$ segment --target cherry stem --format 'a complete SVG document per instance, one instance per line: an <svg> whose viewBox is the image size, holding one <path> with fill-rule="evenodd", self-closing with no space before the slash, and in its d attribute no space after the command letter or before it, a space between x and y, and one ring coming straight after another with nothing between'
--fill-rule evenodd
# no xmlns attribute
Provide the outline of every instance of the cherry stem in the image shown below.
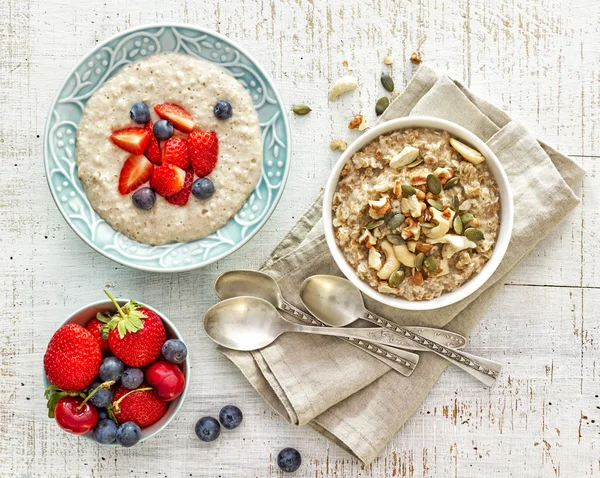
<svg viewBox="0 0 600 478"><path fill-rule="evenodd" d="M115 306L116 307L118 312L121 316L121 317L125 319L126 317L126 315L121 308L114 297L106 290L104 290L105 294L108 296L111 301Z"/></svg>
<svg viewBox="0 0 600 478"><path fill-rule="evenodd" d="M115 382L116 381L108 381L101 384L92 391L83 401L76 409L78 413L81 409L92 396L99 390L103 388L106 389L110 388Z"/></svg>
<svg viewBox="0 0 600 478"><path fill-rule="evenodd" d="M119 406L121 401L133 393L144 391L150 391L154 388L150 387L143 387L145 388L141 388L133 390L132 390L121 397L115 402L113 404L113 411L117 413L119 412L120 408Z"/></svg>

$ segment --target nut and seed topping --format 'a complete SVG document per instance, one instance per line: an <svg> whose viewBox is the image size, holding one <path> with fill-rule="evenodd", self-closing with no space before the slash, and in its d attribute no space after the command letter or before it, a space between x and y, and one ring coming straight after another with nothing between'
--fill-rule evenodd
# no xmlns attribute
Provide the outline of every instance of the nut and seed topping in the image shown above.
<svg viewBox="0 0 600 478"><path fill-rule="evenodd" d="M430 272L437 272L438 268L438 263L436 258L432 256L427 256L423 262L423 265L426 270Z"/></svg>
<svg viewBox="0 0 600 478"><path fill-rule="evenodd" d="M442 189L442 185L439 179L433 174L429 174L426 179L427 186L430 192L434 194L434 195L438 195L441 193Z"/></svg>
<svg viewBox="0 0 600 478"><path fill-rule="evenodd" d="M467 229L464 232L465 237L471 241L476 242L480 241L484 239L484 235L482 231L478 229L472 227Z"/></svg>
<svg viewBox="0 0 600 478"><path fill-rule="evenodd" d="M461 223L462 221L463 225L467 225L471 222L473 221L473 215L470 213L464 213L460 215Z"/></svg>
<svg viewBox="0 0 600 478"><path fill-rule="evenodd" d="M431 206L440 211L443 211L445 208L440 202L434 199L427 199L427 201L429 204Z"/></svg>
<svg viewBox="0 0 600 478"><path fill-rule="evenodd" d="M443 189L446 190L451 189L459 184L459 178L455 176L447 181Z"/></svg>
<svg viewBox="0 0 600 478"><path fill-rule="evenodd" d="M387 225L391 232L392 231L393 231L400 227L404 222L406 217L402 214L395 214L389 221Z"/></svg>
<svg viewBox="0 0 600 478"><path fill-rule="evenodd" d="M402 184L401 188L403 192L409 196L415 195L416 194L416 190L412 185L408 184L404 183L406 184Z"/></svg>
<svg viewBox="0 0 600 478"><path fill-rule="evenodd" d="M461 235L463 232L463 224L460 216L457 215L454 219L453 223L453 227L456 233L456 234Z"/></svg>
<svg viewBox="0 0 600 478"><path fill-rule="evenodd" d="M371 230L376 228L380 226L384 223L384 220L382 219L375 219L377 220L373 220L366 224L366 229Z"/></svg>
<svg viewBox="0 0 600 478"><path fill-rule="evenodd" d="M399 284L403 282L405 278L405 274L404 270L398 270L391 275L388 280L388 283L390 287L398 287Z"/></svg>
<svg viewBox="0 0 600 478"><path fill-rule="evenodd" d="M400 245L405 243L406 242L400 235L394 234L387 234L386 239L393 245Z"/></svg>
<svg viewBox="0 0 600 478"><path fill-rule="evenodd" d="M458 212L460 204L460 202L458 196L454 195L452 199L452 207L456 213L457 212Z"/></svg>
<svg viewBox="0 0 600 478"><path fill-rule="evenodd" d="M340 139L334 139L330 144L330 149L334 151L337 150L341 151L345 151L347 148L347 143L344 141Z"/></svg>
<svg viewBox="0 0 600 478"><path fill-rule="evenodd" d="M394 83L390 75L386 73L382 73L381 78L381 83L385 90L389 92L393 92L394 90Z"/></svg>
<svg viewBox="0 0 600 478"><path fill-rule="evenodd" d="M415 268L417 271L421 271L425 258L425 253L421 252L422 253L417 254L415 262Z"/></svg>
<svg viewBox="0 0 600 478"><path fill-rule="evenodd" d="M377 102L375 108L375 109L377 116L381 115L388 107L390 103L388 98L386 97L381 97Z"/></svg>
<svg viewBox="0 0 600 478"><path fill-rule="evenodd" d="M308 106L304 104L298 104L300 105L295 105L292 107L292 111L297 115L301 116L306 115L311 112L311 108Z"/></svg>

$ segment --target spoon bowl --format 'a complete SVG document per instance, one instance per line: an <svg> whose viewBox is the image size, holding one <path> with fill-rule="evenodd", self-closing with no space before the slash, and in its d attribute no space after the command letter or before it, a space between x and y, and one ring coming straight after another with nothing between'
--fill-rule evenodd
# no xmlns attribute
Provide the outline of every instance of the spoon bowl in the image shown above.
<svg viewBox="0 0 600 478"><path fill-rule="evenodd" d="M242 296L258 297L269 302L279 309L283 304L283 297L280 289L275 279L264 273L258 271L246 270L237 270L224 273L217 278L215 285L215 291L221 300Z"/></svg>

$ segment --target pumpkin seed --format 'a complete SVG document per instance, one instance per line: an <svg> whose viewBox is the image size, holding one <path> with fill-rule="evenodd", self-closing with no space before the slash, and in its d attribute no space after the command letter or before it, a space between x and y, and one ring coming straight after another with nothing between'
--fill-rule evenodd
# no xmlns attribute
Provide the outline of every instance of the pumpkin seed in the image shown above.
<svg viewBox="0 0 600 478"><path fill-rule="evenodd" d="M461 235L463 231L463 224L460 216L457 215L454 219L453 223L453 227L456 233L456 234Z"/></svg>
<svg viewBox="0 0 600 478"><path fill-rule="evenodd" d="M382 219L371 220L366 226L365 225L366 229L370 230L374 229L378 227L384 223L384 220Z"/></svg>
<svg viewBox="0 0 600 478"><path fill-rule="evenodd" d="M394 234L390 234L386 236L386 239L393 245L400 245L405 243L405 240L399 235Z"/></svg>
<svg viewBox="0 0 600 478"><path fill-rule="evenodd" d="M431 206L440 211L442 211L445 209L443 205L438 201L433 199L427 199L427 201Z"/></svg>
<svg viewBox="0 0 600 478"><path fill-rule="evenodd" d="M403 224L405 220L405 216L402 214L395 214L392 219L388 222L388 228L392 231L396 230L399 227Z"/></svg>
<svg viewBox="0 0 600 478"><path fill-rule="evenodd" d="M382 73L381 78L381 82L385 90L389 92L393 92L394 90L394 83L390 75L386 73Z"/></svg>
<svg viewBox="0 0 600 478"><path fill-rule="evenodd" d="M432 222L423 222L421 223L420 224L421 228L430 229L436 227L436 224Z"/></svg>
<svg viewBox="0 0 600 478"><path fill-rule="evenodd" d="M377 101L375 109L377 116L381 115L388 107L389 105L389 99L386 97L382 97Z"/></svg>
<svg viewBox="0 0 600 478"><path fill-rule="evenodd" d="M304 104L300 104L298 105L294 105L292 108L292 112L293 110L294 114L302 116L307 114L311 112L311 108L308 106Z"/></svg>
<svg viewBox="0 0 600 478"><path fill-rule="evenodd" d="M394 217L396 213L394 211L390 211L384 216L384 220L386 224Z"/></svg>
<svg viewBox="0 0 600 478"><path fill-rule="evenodd" d="M406 166L408 168L413 168L421 164L424 160L423 158L419 158Z"/></svg>
<svg viewBox="0 0 600 478"><path fill-rule="evenodd" d="M467 225L469 223L473 220L473 215L470 213L464 213L460 215L461 223L462 221L463 225Z"/></svg>
<svg viewBox="0 0 600 478"><path fill-rule="evenodd" d="M398 270L393 273L388 279L388 283L390 287L397 287L403 282L405 278L405 274L404 270Z"/></svg>
<svg viewBox="0 0 600 478"><path fill-rule="evenodd" d="M464 232L465 237L471 241L476 242L483 240L484 238L483 232L480 230L472 227L467 229Z"/></svg>
<svg viewBox="0 0 600 478"><path fill-rule="evenodd" d="M422 252L416 256L415 263L415 268L417 271L421 271L425 258L425 254Z"/></svg>
<svg viewBox="0 0 600 478"><path fill-rule="evenodd" d="M436 258L432 256L429 256L424 260L423 265L427 271L432 272L437 272L438 268L438 263Z"/></svg>
<svg viewBox="0 0 600 478"><path fill-rule="evenodd" d="M406 184L402 184L401 187L402 191L409 196L414 195L416 194L416 190L412 185L408 184L404 183Z"/></svg>
<svg viewBox="0 0 600 478"><path fill-rule="evenodd" d="M433 174L429 174L426 179L427 186L430 192L435 195L439 195L441 193L442 189L442 185L439 179Z"/></svg>
<svg viewBox="0 0 600 478"><path fill-rule="evenodd" d="M455 176L447 181L443 188L445 190L451 189L456 186L457 186L459 182L459 178Z"/></svg>
<svg viewBox="0 0 600 478"><path fill-rule="evenodd" d="M455 212L458 212L460 203L459 204L459 200L458 196L454 195L452 199L452 206Z"/></svg>

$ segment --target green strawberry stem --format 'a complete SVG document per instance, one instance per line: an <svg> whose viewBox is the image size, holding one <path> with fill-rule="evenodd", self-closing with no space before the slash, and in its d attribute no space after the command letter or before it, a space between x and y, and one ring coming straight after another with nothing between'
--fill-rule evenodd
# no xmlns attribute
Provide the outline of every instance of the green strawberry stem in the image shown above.
<svg viewBox="0 0 600 478"><path fill-rule="evenodd" d="M114 297L106 290L104 290L105 293L111 301L115 306L121 317L124 319L126 318L126 315L119 305Z"/></svg>
<svg viewBox="0 0 600 478"><path fill-rule="evenodd" d="M121 339L129 332L134 333L142 329L144 325L141 319L145 319L146 315L139 310L144 306L138 303L133 300L129 300L122 308L115 299L109 292L105 290L105 294L109 297L112 302L117 309L118 313L111 318L106 325L101 327L101 333L103 337L116 327Z"/></svg>
<svg viewBox="0 0 600 478"><path fill-rule="evenodd" d="M76 411L80 411L81 409L92 396L99 390L103 388L106 389L110 388L115 382L116 381L108 381L101 384L92 391L83 401L76 409Z"/></svg>
<svg viewBox="0 0 600 478"><path fill-rule="evenodd" d="M115 402L112 404L112 408L115 413L118 413L120 410L120 404L122 400L133 393L144 391L151 391L153 387L143 387L145 388L141 388L133 390L127 393L121 397Z"/></svg>

